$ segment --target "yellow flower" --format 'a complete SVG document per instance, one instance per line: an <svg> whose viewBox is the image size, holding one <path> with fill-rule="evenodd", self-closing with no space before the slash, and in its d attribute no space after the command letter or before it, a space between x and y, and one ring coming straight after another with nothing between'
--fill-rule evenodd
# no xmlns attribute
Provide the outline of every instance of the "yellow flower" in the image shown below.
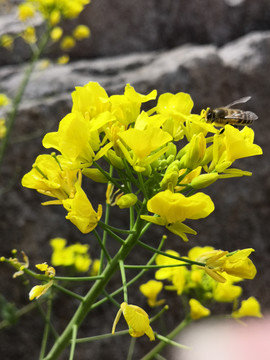
<svg viewBox="0 0 270 360"><path fill-rule="evenodd" d="M216 301L221 302L232 302L236 299L241 296L242 292L242 288L239 286L234 285L229 281L224 282L226 283L219 283L221 282L216 283L216 285L213 290L213 297Z"/></svg>
<svg viewBox="0 0 270 360"><path fill-rule="evenodd" d="M254 131L249 127L245 127L240 131L234 127L226 124L224 134L225 138L224 141L226 146L227 154L227 160L232 162L237 159L251 156L260 155L262 154L262 149L257 145L253 143L254 139Z"/></svg>
<svg viewBox="0 0 270 360"><path fill-rule="evenodd" d="M120 307L113 324L112 330L112 334L116 333L115 332L115 328L119 320L122 313L123 313L125 319L129 327L129 332L132 337L140 337L146 334L151 341L155 340L155 336L153 331L150 325L148 314L141 308L135 305L129 305L125 302L123 302Z"/></svg>
<svg viewBox="0 0 270 360"><path fill-rule="evenodd" d="M190 309L190 313L191 319L196 320L200 319L201 318L206 317L210 315L210 310L203 306L200 302L193 298L189 300Z"/></svg>
<svg viewBox="0 0 270 360"><path fill-rule="evenodd" d="M186 284L186 277L189 270L183 265L187 263L162 255L158 255L156 258L156 264L160 266L171 265L182 265L180 266L175 266L163 267L156 271L155 276L156 280L162 280L166 279L172 282L173 286L167 287L165 289L176 290L178 295L182 294L183 291ZM165 252L172 256L180 257L179 253L172 250L168 250Z"/></svg>
<svg viewBox="0 0 270 360"><path fill-rule="evenodd" d="M120 133L119 134L120 139L132 150L133 154L133 159L130 155L129 151L119 142L117 143L123 152L125 157L134 168L135 171L141 172L145 170L145 166L155 160L166 151L166 147L162 149L151 157L149 155L153 152L159 149L164 145L169 142L172 138L168 133L158 128L154 127L149 127L143 130L132 128L127 130Z"/></svg>
<svg viewBox="0 0 270 360"><path fill-rule="evenodd" d="M125 125L126 127L131 123L135 122L140 114L140 110L142 103L144 103L155 99L158 91L154 90L146 95L141 94L135 91L135 89L128 83L125 88L124 95L114 95L110 96L109 100L111 105L111 111L114 116L119 123Z"/></svg>
<svg viewBox="0 0 270 360"><path fill-rule="evenodd" d="M105 90L96 82L90 82L82 87L78 86L74 89L76 90L72 92L72 97L73 103L72 112L80 112L86 119L90 120L96 117L100 114L109 110L110 106L108 100L108 96Z"/></svg>
<svg viewBox="0 0 270 360"><path fill-rule="evenodd" d="M262 314L260 309L260 305L258 301L253 297L251 297L246 300L242 301L241 306L240 308L232 313L232 317L237 318L245 317L249 316L254 317L262 317Z"/></svg>
<svg viewBox="0 0 270 360"><path fill-rule="evenodd" d="M167 229L183 238L186 242L188 240L185 233L189 233L196 234L196 232L181 222L187 219L197 219L207 217L214 209L214 205L210 197L201 192L194 195L187 197L179 193L173 193L168 189L157 194L148 201L147 206L148 211L152 212L160 216L159 217L147 216L140 216L145 220L162 226L166 226Z"/></svg>
<svg viewBox="0 0 270 360"><path fill-rule="evenodd" d="M88 26L84 25L79 25L74 29L73 34L74 38L77 40L81 40L89 37L90 35L90 30Z"/></svg>
<svg viewBox="0 0 270 360"><path fill-rule="evenodd" d="M226 256L226 260L224 264L223 265L223 269L227 274L245 279L253 279L255 276L257 272L256 268L252 261L248 258L251 253L251 252L256 251L255 250L251 248L247 248L247 249L240 250L230 253Z"/></svg>
<svg viewBox="0 0 270 360"><path fill-rule="evenodd" d="M53 284L54 280L53 279L44 284L45 285L40 285L34 286L31 290L29 294L29 299L30 301L34 299L34 298L38 299L40 296L44 295ZM41 271L45 272L45 276L46 275L51 278L53 278L55 275L55 270L52 266L48 266L48 264L47 263L43 263L41 264L37 264L36 267Z"/></svg>
<svg viewBox="0 0 270 360"><path fill-rule="evenodd" d="M54 27L51 32L50 35L52 40L56 42L57 41L60 39L63 33L63 32L62 28L58 26L59 27Z"/></svg>
<svg viewBox="0 0 270 360"><path fill-rule="evenodd" d="M64 159L59 156L55 158L50 155L45 154L43 155L39 155L36 160L31 171L24 175L22 179L22 185L25 187L35 189L40 193L58 199L56 203L61 204L62 200L74 195L75 189L75 184L78 180L78 170L70 170ZM43 203L45 205L49 203Z"/></svg>
<svg viewBox="0 0 270 360"><path fill-rule="evenodd" d="M30 301L36 298L37 300L40 296L44 295L53 284L53 280L50 280L49 282L44 285L40 285L34 286L31 290L29 294L29 299Z"/></svg>
<svg viewBox="0 0 270 360"><path fill-rule="evenodd" d="M0 45L9 50L12 50L13 48L14 40L12 36L5 34L1 36L0 41Z"/></svg>
<svg viewBox="0 0 270 360"><path fill-rule="evenodd" d="M73 161L80 161L85 162L90 165L92 164L92 160L95 154L94 153L89 142L91 137L89 123L79 112L74 112L67 115L60 121L58 131L54 132L47 133L44 137L42 143L45 148L54 148L62 153L64 157Z"/></svg>
<svg viewBox="0 0 270 360"><path fill-rule="evenodd" d="M209 167L210 172L214 170L214 169L218 172L222 172L230 166L235 160L246 157L258 155L262 155L262 149L257 145L253 143L254 139L254 133L252 129L248 127L244 127L241 131L230 125L226 125L222 134L218 134L214 135L213 147L212 148L213 154L213 158L212 162Z"/></svg>
<svg viewBox="0 0 270 360"><path fill-rule="evenodd" d="M77 271L83 272L88 271L92 261L91 260L88 251L90 245L77 243L73 245L66 246L66 240L62 238L55 238L50 241L50 245L52 246L53 250L51 261L54 266L74 266Z"/></svg>
<svg viewBox="0 0 270 360"><path fill-rule="evenodd" d="M5 137L7 129L6 127L5 120L4 118L0 118L0 139L3 139Z"/></svg>
<svg viewBox="0 0 270 360"><path fill-rule="evenodd" d="M60 45L61 49L65 51L68 50L72 49L75 46L76 42L73 37L69 36L65 36L61 42Z"/></svg>
<svg viewBox="0 0 270 360"><path fill-rule="evenodd" d="M51 266L47 266L49 265L45 262L46 263L38 264L35 265L37 269L39 269L41 271L45 272L45 276L46 275L49 277L54 277L55 275L55 269Z"/></svg>
<svg viewBox="0 0 270 360"><path fill-rule="evenodd" d="M7 96L6 94L2 93L0 93L0 107L3 107L9 105L10 101L10 100Z"/></svg>
<svg viewBox="0 0 270 360"><path fill-rule="evenodd" d="M189 117L191 111L193 107L193 102L189 94L183 93L181 92L176 94L167 93L163 94L159 97L156 110L158 114L161 114L167 118L166 122L163 125L163 129L171 134L176 141L177 141L184 137L183 124Z"/></svg>
<svg viewBox="0 0 270 360"><path fill-rule="evenodd" d="M142 294L147 297L147 302L150 307L154 307L162 305L165 301L164 299L158 300L157 299L158 294L159 294L163 287L163 283L159 281L153 280L149 280L148 282L141 285L140 288L139 288Z"/></svg>
<svg viewBox="0 0 270 360"><path fill-rule="evenodd" d="M227 251L219 250L215 250L201 254L197 259L198 262L204 262L205 266L204 268L207 274L217 281L222 282L226 282L226 277L220 274L221 273L227 274L238 278L247 279L253 279L256 274L256 268L253 263L248 257L250 253L254 251L253 249L243 249L230 253Z"/></svg>
<svg viewBox="0 0 270 360"><path fill-rule="evenodd" d="M36 34L35 29L35 28L30 26L26 28L22 34L23 35L21 35L25 42L29 44L33 44L37 42Z"/></svg>
<svg viewBox="0 0 270 360"><path fill-rule="evenodd" d="M71 58L67 55L64 55L62 56L57 59L57 63L60 65L63 65L68 63L70 59Z"/></svg>
<svg viewBox="0 0 270 360"><path fill-rule="evenodd" d="M35 15L35 10L34 6L30 3L23 3L18 6L18 16L21 22L22 20L23 22L31 18Z"/></svg>
<svg viewBox="0 0 270 360"><path fill-rule="evenodd" d="M99 259L95 259L92 264L91 270L90 273L91 276L95 276L98 275L100 267L100 261Z"/></svg>
<svg viewBox="0 0 270 360"><path fill-rule="evenodd" d="M68 212L66 219L70 220L82 233L89 233L97 226L100 219L102 215L102 207L99 203L97 212L95 212L92 206L85 193L82 189L78 181L75 185L76 192L73 198L66 199L62 201L64 207Z"/></svg>

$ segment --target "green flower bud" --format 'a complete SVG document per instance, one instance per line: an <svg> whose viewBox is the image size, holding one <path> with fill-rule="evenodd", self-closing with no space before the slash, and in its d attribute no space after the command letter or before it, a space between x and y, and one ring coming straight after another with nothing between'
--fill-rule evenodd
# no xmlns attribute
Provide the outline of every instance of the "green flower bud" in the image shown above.
<svg viewBox="0 0 270 360"><path fill-rule="evenodd" d="M171 142L169 142L168 145L168 150L166 152L166 156L168 157L172 155L175 158L177 152L177 148L175 144Z"/></svg>
<svg viewBox="0 0 270 360"><path fill-rule="evenodd" d="M186 154L185 165L186 168L193 169L199 166L204 157L206 149L206 141L204 136L202 132L198 134L193 136L191 140Z"/></svg>
<svg viewBox="0 0 270 360"><path fill-rule="evenodd" d="M124 168L124 164L122 159L117 155L116 154L114 150L110 149L107 153L107 156L113 167L114 167L121 170Z"/></svg>
<svg viewBox="0 0 270 360"><path fill-rule="evenodd" d="M217 180L219 176L218 173L211 173L209 174L203 174L196 177L191 181L190 186L194 188L195 189L201 189L207 187L213 183Z"/></svg>
<svg viewBox="0 0 270 360"><path fill-rule="evenodd" d="M176 186L178 180L179 174L179 161L177 160L175 161L169 165L163 178L161 182L160 183L161 189L164 190L168 188L170 183L173 188Z"/></svg>
<svg viewBox="0 0 270 360"><path fill-rule="evenodd" d="M82 170L83 175L84 175L89 178L96 182L101 183L107 183L108 181L108 180L98 169L94 168L86 168Z"/></svg>
<svg viewBox="0 0 270 360"><path fill-rule="evenodd" d="M136 204L137 200L137 196L135 194L131 193L121 196L118 200L117 199L116 205L118 205L120 209L129 208Z"/></svg>

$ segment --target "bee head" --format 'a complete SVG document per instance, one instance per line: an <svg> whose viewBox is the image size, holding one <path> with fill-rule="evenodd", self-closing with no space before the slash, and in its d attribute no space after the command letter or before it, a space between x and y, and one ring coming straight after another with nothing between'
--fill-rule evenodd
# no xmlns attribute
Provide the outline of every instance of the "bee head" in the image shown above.
<svg viewBox="0 0 270 360"><path fill-rule="evenodd" d="M206 122L210 123L214 122L214 117L215 119L214 113L209 107L206 112L205 118L206 120Z"/></svg>

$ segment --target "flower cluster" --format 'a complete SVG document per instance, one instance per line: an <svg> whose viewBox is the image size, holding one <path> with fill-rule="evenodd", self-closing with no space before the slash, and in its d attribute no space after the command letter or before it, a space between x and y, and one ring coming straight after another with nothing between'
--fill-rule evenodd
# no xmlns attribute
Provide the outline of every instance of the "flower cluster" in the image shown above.
<svg viewBox="0 0 270 360"><path fill-rule="evenodd" d="M83 272L88 271L89 268L92 262L88 251L90 245L77 243L69 246L66 246L67 241L62 238L55 238L50 241L50 245L52 246L53 250L51 261L53 266L73 266L76 271Z"/></svg>
<svg viewBox="0 0 270 360"><path fill-rule="evenodd" d="M23 40L31 46L38 42L34 25L32 21L37 14L41 15L41 16L47 25L49 32L51 41L53 42L61 41L60 46L63 51L68 51L76 45L76 41L82 40L90 36L90 29L85 25L80 24L73 30L72 35L67 35L63 36L63 31L59 24L63 19L72 19L78 17L86 5L90 3L90 0L53 0L49 1L45 0L26 0L18 6L18 19L26 25L25 29L18 35L22 37ZM8 34L4 34L0 40L0 45L10 50L13 48L14 37ZM62 64L68 62L69 57L66 53L58 59L58 63Z"/></svg>
<svg viewBox="0 0 270 360"><path fill-rule="evenodd" d="M82 87L77 87L72 94L73 105L71 112L60 121L58 131L46 134L43 140L43 147L55 149L60 154L38 155L31 171L23 177L22 184L54 199L43 204L61 204L68 212L66 217L84 233L92 231L97 225L102 215L101 204L95 212L82 187L82 178L90 178L93 182L108 183L107 202L112 204L113 189L119 192L114 203L123 208L134 206L140 209L141 219L164 227L187 241L187 234L196 234L196 231L184 224L185 219L198 219L206 217L214 210L214 204L209 196L196 190L204 188L221 178L249 175L252 173L231 167L236 159L262 154L261 148L255 144L253 130L245 126L241 131L227 124L221 132L202 118L201 114L192 114L193 101L187 93L163 94L158 98L156 106L147 111L142 110L143 104L156 99L157 94L155 90L146 95L139 94L131 85L127 84L123 95L110 95L97 83L91 82ZM147 210L155 215L147 214Z"/></svg>
<svg viewBox="0 0 270 360"><path fill-rule="evenodd" d="M233 303L234 309L232 316L236 318L244 316L256 316L261 317L259 302L254 298L243 301L244 311L242 307L236 311L235 308L242 293L242 288L237 284L244 279L253 279L256 274L256 269L249 257L253 249L238 250L231 253L221 250L215 250L211 247L195 247L190 250L187 257L181 261L176 259L181 255L175 251L169 250L166 252L168 256L158 255L156 259L156 264L161 267L155 272L155 280L151 280L140 286L140 290L147 300L149 306L154 307L163 304L165 300L156 300L163 288L170 291L174 291L179 295L183 295L188 297L191 310L191 316L194 320L204 316L208 316L211 312L202 305L210 301L220 302ZM197 262L197 265L192 265L190 271L187 267L187 261ZM163 281L170 282L167 285L163 286Z"/></svg>

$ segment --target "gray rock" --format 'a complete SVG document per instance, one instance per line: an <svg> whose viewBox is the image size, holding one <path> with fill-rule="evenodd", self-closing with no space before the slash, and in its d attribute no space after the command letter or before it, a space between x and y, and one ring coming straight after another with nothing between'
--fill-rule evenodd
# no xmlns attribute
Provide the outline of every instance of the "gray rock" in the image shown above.
<svg viewBox="0 0 270 360"><path fill-rule="evenodd" d="M251 0L194 0L190 1L182 0L159 0L157 4L156 0L139 0L135 2L131 0L112 0L94 0L85 8L78 20L66 21L62 24L67 34L71 33L76 24L81 23L88 25L93 33L90 38L78 43L70 53L72 59L107 56L173 48L186 43L208 44L212 43L220 47L228 42L252 31L269 29L270 15L270 2L266 0L255 1ZM18 40L15 48L17 56L0 49L0 65L24 60L30 55L28 46ZM18 29L13 17L4 16L0 22L0 34L8 29L8 33L16 33ZM55 57L61 54L57 46L53 46L47 55L51 57ZM40 22L35 25L40 28Z"/></svg>
<svg viewBox="0 0 270 360"><path fill-rule="evenodd" d="M270 33L266 31L251 33L220 48L214 45L197 45L187 44L167 51L163 50L129 54L130 55L74 61L63 66L53 65L43 71L37 66L25 92L10 145L1 172L1 186L4 191L0 195L0 204L1 254L8 256L11 248L25 249L31 260L31 265L48 260L50 256L49 239L56 236L66 237L70 243L78 241L87 242L89 238L84 237L69 223L64 219L65 211L59 207L41 207L40 202L44 199L39 195L30 189L22 189L20 179L30 168L36 156L46 151L41 146L42 134L56 129L61 118L70 111L71 103L70 92L77 86L82 86L90 81L98 81L111 94L122 92L126 83L131 83L137 91L144 93L156 88L159 93L185 91L191 94L196 105L194 111L199 112L203 107L223 105L243 96L251 95L252 99L246 106L260 116L254 126L257 142L264 149L264 155L237 162L235 166L253 171L253 177L225 180L220 180L207 190L215 203L216 210L209 218L189 224L198 231L198 235L185 244L170 234L165 248L173 248L184 255L194 245L212 245L216 247L231 250L238 248L254 247L257 251L253 257L258 268L258 281L246 282L249 293L257 297L265 309L270 300L270 295L264 290L270 286L269 265L269 245L270 229L269 225L270 207L268 194L270 190L269 138L270 134L269 83L268 79L269 69ZM21 336L30 332L34 325L38 330L33 339L21 341L18 348L11 347L6 332L0 345L2 357L29 359L29 341L37 355L38 334L43 333L35 318L19 325L16 335ZM25 65L9 66L0 68L0 92L6 92L12 97L16 93ZM79 349L81 360L89 358L89 354L103 359L111 358L111 348L123 350L125 345L121 340L115 340L110 346L92 345L84 351ZM2 292L10 295L9 300L19 299L22 304L28 302L19 295L24 291L10 283L11 272L3 271L0 275L3 280ZM100 332L107 332L113 316L109 307L105 307L105 312L99 313L92 318L97 327L101 327ZM104 198L104 187L91 185L88 189L92 200L97 203ZM59 323L66 315L67 309L72 309L71 304L63 306L62 299L55 301ZM153 227L147 241L155 243L156 239L160 237L161 228ZM134 264L146 259L150 255L142 250L134 253ZM91 254L99 253L98 245L90 235L91 245ZM143 338L136 357L140 359L147 344L143 344ZM112 217L121 226L125 220L123 216L117 214ZM85 336L89 336L89 328L85 325L83 332ZM110 250L114 251L117 245L109 241ZM173 327L172 320L167 316L168 327ZM171 309L177 309L176 318L179 317L177 304ZM102 327L99 322L101 315L104 322ZM137 286L133 292L138 293ZM121 353L115 358L121 358Z"/></svg>

